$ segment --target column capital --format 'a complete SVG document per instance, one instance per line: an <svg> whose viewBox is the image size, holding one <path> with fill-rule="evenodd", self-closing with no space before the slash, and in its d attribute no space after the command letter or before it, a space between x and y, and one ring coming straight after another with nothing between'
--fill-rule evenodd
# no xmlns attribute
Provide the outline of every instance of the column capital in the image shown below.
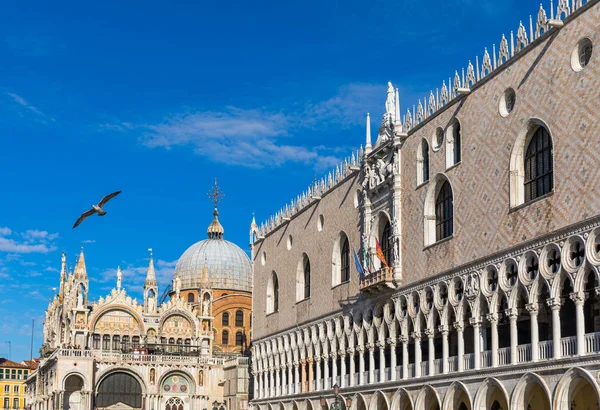
<svg viewBox="0 0 600 410"><path fill-rule="evenodd" d="M365 349L365 346L360 345L355 348L355 349L357 352L361 354L364 353Z"/></svg>
<svg viewBox="0 0 600 410"><path fill-rule="evenodd" d="M551 310L560 310L560 309L562 305L562 299L559 297L551 297L553 298L548 298L546 301L547 306L551 308Z"/></svg>
<svg viewBox="0 0 600 410"><path fill-rule="evenodd" d="M347 352L346 350L342 349L340 350L339 350L337 354L338 354L338 356L342 357L342 358L346 356Z"/></svg>
<svg viewBox="0 0 600 410"><path fill-rule="evenodd" d="M508 316L509 320L516 320L518 317L518 310L515 308L509 308L505 310L505 314Z"/></svg>
<svg viewBox="0 0 600 410"><path fill-rule="evenodd" d="M350 347L345 351L349 354L347 355L354 355L355 351L355 349L351 347Z"/></svg>
<svg viewBox="0 0 600 410"><path fill-rule="evenodd" d="M527 310L530 314L532 316L537 316L538 312L538 303L532 303L525 305L525 306Z"/></svg>
<svg viewBox="0 0 600 410"><path fill-rule="evenodd" d="M474 328L479 327L481 327L482 323L482 320L479 318L481 317L472 317L474 318L469 318L469 322Z"/></svg>
<svg viewBox="0 0 600 410"><path fill-rule="evenodd" d="M498 314L496 313L491 313L486 315L486 319L492 324L497 324L499 319L498 318Z"/></svg>
<svg viewBox="0 0 600 410"><path fill-rule="evenodd" d="M395 338L389 338L388 337L387 342L390 346L396 346L397 342Z"/></svg>
<svg viewBox="0 0 600 410"><path fill-rule="evenodd" d="M464 325L462 321L458 321L453 323L454 326L457 331L462 332L464 331Z"/></svg>
<svg viewBox="0 0 600 410"><path fill-rule="evenodd" d="M582 292L574 292L569 295L569 298L577 305L583 305L585 301L586 297L584 293Z"/></svg>
<svg viewBox="0 0 600 410"><path fill-rule="evenodd" d="M441 334L446 335L449 333L449 329L447 325L445 324L438 326L438 330Z"/></svg>
<svg viewBox="0 0 600 410"><path fill-rule="evenodd" d="M375 344L373 343L368 343L366 346L369 351L372 352L373 352L375 348Z"/></svg>
<svg viewBox="0 0 600 410"><path fill-rule="evenodd" d="M406 335L401 335L399 338L400 342L404 344L407 344L409 340L408 336Z"/></svg>
<svg viewBox="0 0 600 410"><path fill-rule="evenodd" d="M411 337L416 340L419 340L420 342L421 336L420 332L413 332L412 334L411 332Z"/></svg>
<svg viewBox="0 0 600 410"><path fill-rule="evenodd" d="M375 345L381 349L381 348L385 348L385 341L378 340L375 344Z"/></svg>
<svg viewBox="0 0 600 410"><path fill-rule="evenodd" d="M428 337L429 339L433 338L435 334L434 329L427 328L424 332Z"/></svg>

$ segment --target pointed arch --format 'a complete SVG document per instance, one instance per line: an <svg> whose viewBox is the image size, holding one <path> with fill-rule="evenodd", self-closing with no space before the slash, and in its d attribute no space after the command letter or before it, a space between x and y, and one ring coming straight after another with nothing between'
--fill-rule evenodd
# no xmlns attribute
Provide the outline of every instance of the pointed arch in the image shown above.
<svg viewBox="0 0 600 410"><path fill-rule="evenodd" d="M420 390L416 400L415 408L421 410L441 410L441 401L437 392L431 385L424 385Z"/></svg>
<svg viewBox="0 0 600 410"><path fill-rule="evenodd" d="M454 381L450 386L446 392L442 408L445 410L463 409L468 410L472 410L472 402L470 394L466 386L462 382Z"/></svg>
<svg viewBox="0 0 600 410"><path fill-rule="evenodd" d="M267 284L266 301L266 313L269 314L277 312L279 308L279 283L277 273L273 270Z"/></svg>
<svg viewBox="0 0 600 410"><path fill-rule="evenodd" d="M443 174L437 174L429 185L425 199L423 216L424 220L424 246L428 246L453 235L454 229L454 212L453 208L454 196L454 191L448 178Z"/></svg>
<svg viewBox="0 0 600 410"><path fill-rule="evenodd" d="M407 390L403 388L399 388L392 397L390 410L414 410L414 404L412 399L410 395Z"/></svg>
<svg viewBox="0 0 600 410"><path fill-rule="evenodd" d="M348 282L350 279L351 261L349 240L347 235L344 231L340 231L334 243L332 257L332 279L331 283L332 287L336 286L342 283Z"/></svg>
<svg viewBox="0 0 600 410"><path fill-rule="evenodd" d="M551 396L549 388L541 377L534 373L525 373L519 380L513 390L511 401L510 409L517 410L527 410L530 405L532 409L541 410L550 410L551 408L550 398Z"/></svg>
<svg viewBox="0 0 600 410"><path fill-rule="evenodd" d="M417 169L417 186L423 184L429 180L429 145L426 139L422 139L420 146L418 148L416 157Z"/></svg>
<svg viewBox="0 0 600 410"><path fill-rule="evenodd" d="M543 120L536 118L531 118L518 134L511 154L509 179L510 199L510 206L515 207L530 201L553 190L553 147L551 134L548 126ZM540 174L536 174L536 170L543 170ZM540 168L536 168L539 159Z"/></svg>
<svg viewBox="0 0 600 410"><path fill-rule="evenodd" d="M461 124L458 118L453 118L446 130L446 170L453 166L461 162L462 152L461 153L462 133L462 129Z"/></svg>
<svg viewBox="0 0 600 410"><path fill-rule="evenodd" d="M600 403L600 388L594 377L587 370L580 368L571 368L562 376L555 389L555 393L553 403L554 409L567 409L570 405L574 405L573 408L580 409L593 408Z"/></svg>
<svg viewBox="0 0 600 410"><path fill-rule="evenodd" d="M374 392L371 398L369 406L369 410L390 410L388 400L385 394L379 390Z"/></svg>
<svg viewBox="0 0 600 410"><path fill-rule="evenodd" d="M351 410L367 410L368 408L368 403L363 394L359 393L357 393L354 398L352 403L352 407Z"/></svg>
<svg viewBox="0 0 600 410"><path fill-rule="evenodd" d="M296 275L296 301L299 302L304 300L310 298L311 292L311 266L309 257L306 253L302 253L302 256L299 261L297 266Z"/></svg>
<svg viewBox="0 0 600 410"><path fill-rule="evenodd" d="M489 410L494 408L495 403L502 409L508 409L508 393L500 381L494 378L488 378L481 383L475 395L473 410Z"/></svg>

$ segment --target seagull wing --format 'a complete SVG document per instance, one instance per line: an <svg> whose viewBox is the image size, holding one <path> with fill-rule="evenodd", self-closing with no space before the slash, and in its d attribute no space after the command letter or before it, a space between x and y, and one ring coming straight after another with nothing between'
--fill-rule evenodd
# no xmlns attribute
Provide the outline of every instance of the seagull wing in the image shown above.
<svg viewBox="0 0 600 410"><path fill-rule="evenodd" d="M110 194L109 194L102 198L103 199L99 202L98 206L101 208L111 199L121 193L121 190L118 191Z"/></svg>
<svg viewBox="0 0 600 410"><path fill-rule="evenodd" d="M93 215L96 212L93 208L83 213L77 220L74 225L72 229L76 228L81 222L89 216Z"/></svg>

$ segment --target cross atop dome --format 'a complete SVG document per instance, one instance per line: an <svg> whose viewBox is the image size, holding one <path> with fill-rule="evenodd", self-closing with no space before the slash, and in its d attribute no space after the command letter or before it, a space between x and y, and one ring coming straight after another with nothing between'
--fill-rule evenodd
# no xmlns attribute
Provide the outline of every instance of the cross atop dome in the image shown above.
<svg viewBox="0 0 600 410"><path fill-rule="evenodd" d="M223 239L224 230L218 219L218 205L221 199L225 196L220 189L218 185L218 180L219 179L215 178L215 182L212 190L209 190L207 194L212 201L214 205L213 220L209 226L207 231L209 239Z"/></svg>

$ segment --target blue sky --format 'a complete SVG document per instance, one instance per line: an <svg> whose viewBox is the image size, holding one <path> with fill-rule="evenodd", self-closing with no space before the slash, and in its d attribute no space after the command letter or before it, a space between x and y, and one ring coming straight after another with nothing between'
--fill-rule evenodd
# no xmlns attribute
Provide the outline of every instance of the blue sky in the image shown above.
<svg viewBox="0 0 600 410"><path fill-rule="evenodd" d="M199 1L57 2L25 1L4 3L0 17L0 141L0 170L3 196L0 205L0 356L6 356L12 343L12 360L28 359L31 318L36 318L34 355L41 344L41 327L44 311L58 283L61 251L66 251L70 265L84 244L93 300L109 292L114 285L117 265L125 269L124 285L133 296L139 296L148 260L148 247L153 247L162 290L170 280L175 262L188 246L205 238L212 210L206 194L217 176L226 195L219 210L227 238L247 250L249 224L253 213L262 221L363 142L365 113L370 111L376 124L384 109L386 81L392 81L400 90L403 111L417 102L484 51L527 19L539 9L539 0L431 0L425 3L405 0L245 1ZM91 217L75 230L70 229L78 215L109 192L120 189L124 192L108 204L105 218Z"/></svg>

